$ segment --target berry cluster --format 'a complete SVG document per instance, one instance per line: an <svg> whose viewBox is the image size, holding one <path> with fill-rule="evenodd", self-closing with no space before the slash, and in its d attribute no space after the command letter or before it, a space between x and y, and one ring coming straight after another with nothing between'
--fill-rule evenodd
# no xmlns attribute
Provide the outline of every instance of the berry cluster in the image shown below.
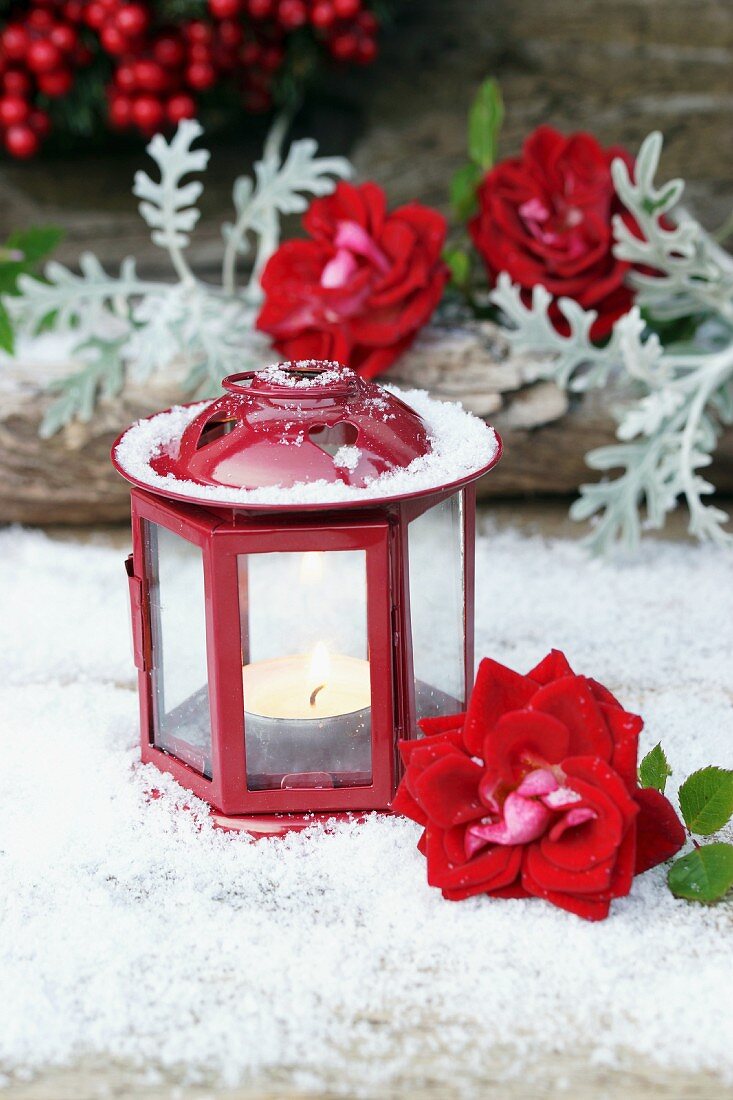
<svg viewBox="0 0 733 1100"><path fill-rule="evenodd" d="M134 129L147 136L196 114L198 97L226 79L244 108L254 113L271 107L274 83L285 65L288 40L292 34L309 34L336 61L367 65L376 57L377 20L362 0L207 0L208 16L172 24L157 20L155 0L26 0L0 31L0 138L13 157L32 157L51 128L51 102L70 93L77 71L101 55L112 72L106 90L110 126L116 129Z"/></svg>

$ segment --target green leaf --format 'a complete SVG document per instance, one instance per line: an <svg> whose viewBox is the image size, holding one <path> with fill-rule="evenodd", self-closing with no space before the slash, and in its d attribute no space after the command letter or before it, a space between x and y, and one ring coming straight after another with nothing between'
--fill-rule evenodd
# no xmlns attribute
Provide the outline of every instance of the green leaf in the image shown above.
<svg viewBox="0 0 733 1100"><path fill-rule="evenodd" d="M665 754L659 742L642 760L639 766L639 783L644 788L653 788L664 794L667 779L672 773Z"/></svg>
<svg viewBox="0 0 733 1100"><path fill-rule="evenodd" d="M451 279L455 286L463 289L469 284L471 269L471 260L469 255L466 251L459 249L452 249L444 251L444 259L451 272Z"/></svg>
<svg viewBox="0 0 733 1100"><path fill-rule="evenodd" d="M733 771L711 766L695 772L681 785L679 792L679 801L683 817L690 831L700 835L709 835L721 829L727 822L733 813Z"/></svg>
<svg viewBox="0 0 733 1100"><path fill-rule="evenodd" d="M476 194L476 189L482 175L481 170L476 164L468 163L457 170L452 179L450 189L450 201L457 218L463 222L474 214L477 205Z"/></svg>
<svg viewBox="0 0 733 1100"><path fill-rule="evenodd" d="M11 320L5 307L0 301L0 348L8 353L12 354L14 350L14 335Z"/></svg>
<svg viewBox="0 0 733 1100"><path fill-rule="evenodd" d="M723 897L733 884L733 846L722 841L697 848L674 862L668 871L668 886L675 896L699 902L713 902Z"/></svg>
<svg viewBox="0 0 733 1100"><path fill-rule="evenodd" d="M23 264L33 266L55 249L63 238L63 231L57 227L49 226L36 226L26 230L13 233L6 243L6 249L16 249L23 253Z"/></svg>
<svg viewBox="0 0 733 1100"><path fill-rule="evenodd" d="M471 160L483 171L489 170L495 162L499 136L504 116L503 101L498 83L492 79L488 79L481 85L469 112L468 127L468 150Z"/></svg>

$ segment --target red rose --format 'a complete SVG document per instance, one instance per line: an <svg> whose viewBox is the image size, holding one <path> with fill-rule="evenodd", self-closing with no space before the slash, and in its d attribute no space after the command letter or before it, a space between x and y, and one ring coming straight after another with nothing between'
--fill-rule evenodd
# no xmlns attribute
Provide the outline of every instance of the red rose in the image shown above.
<svg viewBox="0 0 733 1100"><path fill-rule="evenodd" d="M588 920L607 917L612 898L627 895L634 875L672 856L684 843L684 830L667 800L660 793L637 789L637 741L643 723L638 716L625 711L609 691L594 680L574 674L562 652L554 650L525 677L487 658L481 664L466 714L421 722L426 738L400 743L406 770L392 808L426 826L418 846L427 858L428 883L441 889L445 898L458 900L480 893L501 897L539 896ZM643 820L642 843L637 846L638 821Z"/></svg>
<svg viewBox="0 0 733 1100"><path fill-rule="evenodd" d="M286 359L329 358L345 364L367 379L383 372L412 342L420 328L427 322L440 300L449 271L440 258L446 231L445 219L437 212L414 202L387 213L384 193L374 182L356 186L341 182L331 196L313 201L302 222L311 239L286 241L270 258L260 280L266 297L256 325L268 334Z"/></svg>
<svg viewBox="0 0 733 1100"><path fill-rule="evenodd" d="M469 224L471 236L485 263L492 282L502 270L529 295L536 284L542 284L555 298L568 297L599 314L590 334L597 339L607 335L616 319L628 311L634 298L624 281L630 265L613 256L612 217L618 213L631 225L635 224L617 197L609 168L614 158L622 157L631 168L633 161L622 148L614 147L604 150L591 134L580 132L566 137L551 127L540 126L526 141L521 155L499 162L486 174L478 189L479 211ZM567 332L567 324L554 303L550 313L558 329Z"/></svg>

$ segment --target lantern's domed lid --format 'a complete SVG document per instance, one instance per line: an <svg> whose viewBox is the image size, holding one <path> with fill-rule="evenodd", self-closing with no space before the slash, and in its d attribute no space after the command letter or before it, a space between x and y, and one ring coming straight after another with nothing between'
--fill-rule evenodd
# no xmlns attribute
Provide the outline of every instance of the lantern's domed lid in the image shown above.
<svg viewBox="0 0 733 1100"><path fill-rule="evenodd" d="M226 394L211 403L184 428L177 447L168 447L151 461L151 467L159 474L205 486L225 486L248 490L277 486L284 488L312 482L341 483L359 488L386 472L405 467L431 450L429 434L421 417L397 397L339 364L321 361L297 361L230 376L222 380Z"/></svg>

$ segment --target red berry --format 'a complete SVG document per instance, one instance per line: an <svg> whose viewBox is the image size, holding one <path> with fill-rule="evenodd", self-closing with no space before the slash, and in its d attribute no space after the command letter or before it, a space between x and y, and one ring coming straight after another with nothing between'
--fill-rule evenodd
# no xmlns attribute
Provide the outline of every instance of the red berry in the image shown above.
<svg viewBox="0 0 733 1100"><path fill-rule="evenodd" d="M132 119L136 125L146 132L153 132L158 130L164 121L164 111L162 103L154 97L149 95L145 95L134 99L132 106Z"/></svg>
<svg viewBox="0 0 733 1100"><path fill-rule="evenodd" d="M78 37L74 29L68 23L59 23L50 30L50 41L63 53L69 54L73 52L76 48L78 41Z"/></svg>
<svg viewBox="0 0 733 1100"><path fill-rule="evenodd" d="M116 128L121 129L128 128L132 123L132 102L127 96L115 95L110 99L109 106L109 116L111 124Z"/></svg>
<svg viewBox="0 0 733 1100"><path fill-rule="evenodd" d="M248 12L253 19L264 19L268 17L272 14L273 6L273 0L248 0Z"/></svg>
<svg viewBox="0 0 733 1100"><path fill-rule="evenodd" d="M307 9L303 0L280 0L277 11L277 18L281 25L287 30L292 30L304 25L307 20Z"/></svg>
<svg viewBox="0 0 733 1100"><path fill-rule="evenodd" d="M119 56L125 54L129 48L129 40L117 27L113 22L107 22L102 28L100 32L100 39L103 47L106 52L114 56Z"/></svg>
<svg viewBox="0 0 733 1100"><path fill-rule="evenodd" d="M2 81L4 90L8 95L19 96L25 98L29 96L32 86L31 79L25 71L13 69L9 69L4 74Z"/></svg>
<svg viewBox="0 0 733 1100"><path fill-rule="evenodd" d="M43 38L30 43L27 53L27 63L29 68L36 73L49 72L58 69L62 62L61 53L53 43Z"/></svg>
<svg viewBox="0 0 733 1100"><path fill-rule="evenodd" d="M372 12L368 11L361 11L357 20L357 27L367 35L375 35L379 27L378 21Z"/></svg>
<svg viewBox="0 0 733 1100"><path fill-rule="evenodd" d="M27 120L30 112L28 102L24 99L18 96L6 95L0 99L0 124L5 127L9 127L15 125L23 123Z"/></svg>
<svg viewBox="0 0 733 1100"><path fill-rule="evenodd" d="M364 65L371 64L375 59L377 55L377 46L375 40L370 37L364 37L359 41L356 56L357 62Z"/></svg>
<svg viewBox="0 0 733 1100"><path fill-rule="evenodd" d="M189 23L183 27L183 33L187 40L193 43L198 43L210 45L213 40L213 32L211 27L206 23L200 20L196 20Z"/></svg>
<svg viewBox="0 0 733 1100"><path fill-rule="evenodd" d="M261 63L263 68L268 72L274 72L278 70L284 61L284 52L279 46L271 46L263 51Z"/></svg>
<svg viewBox="0 0 733 1100"><path fill-rule="evenodd" d="M81 22L84 16L84 0L66 0L63 11L63 15L69 22L76 23Z"/></svg>
<svg viewBox="0 0 733 1100"><path fill-rule="evenodd" d="M206 62L193 62L186 70L186 81L188 85L196 90L202 91L211 87L215 82L216 78L216 74L212 65Z"/></svg>
<svg viewBox="0 0 733 1100"><path fill-rule="evenodd" d="M37 135L26 125L16 125L9 128L5 135L5 145L8 151L15 157L22 159L30 158L37 153L40 145Z"/></svg>
<svg viewBox="0 0 733 1100"><path fill-rule="evenodd" d="M231 20L223 20L218 27L218 39L220 44L227 49L235 49L242 43L243 37L243 32L241 26L238 22Z"/></svg>
<svg viewBox="0 0 733 1100"><path fill-rule="evenodd" d="M130 63L123 63L117 69L115 73L115 82L118 88L123 92L129 93L138 89L137 79L134 65Z"/></svg>
<svg viewBox="0 0 733 1100"><path fill-rule="evenodd" d="M103 5L97 0L93 0L86 8L84 14L84 18L88 26L95 30L100 30L107 19L107 12Z"/></svg>
<svg viewBox="0 0 733 1100"><path fill-rule="evenodd" d="M152 51L154 59L165 68L174 69L183 64L186 54L185 48L182 41L170 33L160 37L153 45Z"/></svg>
<svg viewBox="0 0 733 1100"><path fill-rule="evenodd" d="M247 91L244 96L244 102L248 111L252 113L259 113L269 110L272 104L272 97L268 91L257 89Z"/></svg>
<svg viewBox="0 0 733 1100"><path fill-rule="evenodd" d="M329 46L332 55L339 60L350 60L355 56L359 44L356 35L347 32L335 35L330 41Z"/></svg>
<svg viewBox="0 0 733 1100"><path fill-rule="evenodd" d="M255 42L248 42L242 48L240 52L240 58L243 65L248 68L252 68L260 62L263 53L262 48Z"/></svg>
<svg viewBox="0 0 733 1100"><path fill-rule="evenodd" d="M53 15L49 11L39 8L34 8L28 15L26 19L26 25L36 30L47 31L54 25L54 20Z"/></svg>
<svg viewBox="0 0 733 1100"><path fill-rule="evenodd" d="M347 20L353 19L361 9L361 0L332 0L335 13L337 18Z"/></svg>
<svg viewBox="0 0 733 1100"><path fill-rule="evenodd" d="M241 7L240 0L208 0L209 9L216 20L231 19L235 17L240 13Z"/></svg>
<svg viewBox="0 0 733 1100"><path fill-rule="evenodd" d="M35 134L42 139L48 136L50 132L51 126L49 115L43 111L38 109L31 112L28 119L28 124Z"/></svg>
<svg viewBox="0 0 733 1100"><path fill-rule="evenodd" d="M184 119L194 117L196 113L196 103L192 96L185 93L181 93L173 96L167 101L166 112L168 119L172 124L176 124Z"/></svg>
<svg viewBox="0 0 733 1100"><path fill-rule="evenodd" d="M319 29L327 29L332 25L336 18L332 3L328 0L321 0L321 2L316 3L311 12L311 22L313 26Z"/></svg>
<svg viewBox="0 0 733 1100"><path fill-rule="evenodd" d="M73 84L73 76L70 70L64 68L60 68L49 72L45 72L38 75L38 87L41 92L51 98L60 98L67 94L70 90Z"/></svg>
<svg viewBox="0 0 733 1100"><path fill-rule="evenodd" d="M194 42L189 46L188 57L189 62L197 62L210 63L212 59L213 53L212 49L210 45L198 42Z"/></svg>
<svg viewBox="0 0 733 1100"><path fill-rule="evenodd" d="M142 91L156 93L160 93L168 89L170 78L161 65L154 61L142 59L133 63L132 67L137 87Z"/></svg>
<svg viewBox="0 0 733 1100"><path fill-rule="evenodd" d="M144 34L149 24L149 12L139 3L128 3L119 7L114 16L114 26L127 38L138 38Z"/></svg>
<svg viewBox="0 0 733 1100"><path fill-rule="evenodd" d="M10 24L5 29L0 40L2 44L2 49L6 59L11 60L25 61L29 42L29 38L27 32L23 26L16 24Z"/></svg>

